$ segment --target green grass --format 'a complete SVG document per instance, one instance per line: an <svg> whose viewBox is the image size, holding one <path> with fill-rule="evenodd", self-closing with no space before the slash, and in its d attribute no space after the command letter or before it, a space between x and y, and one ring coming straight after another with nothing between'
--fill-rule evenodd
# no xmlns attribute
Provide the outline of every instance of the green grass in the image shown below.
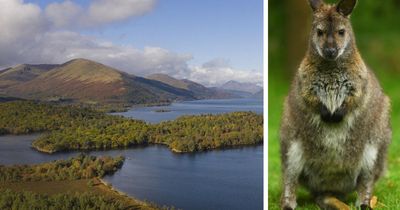
<svg viewBox="0 0 400 210"><path fill-rule="evenodd" d="M400 74L396 73L380 73L378 76L385 92L389 95L392 101L392 122L393 134L392 143L389 150L388 167L388 171L385 177L381 178L376 185L374 194L378 197L379 209L400 209L400 156L398 152L400 149L400 143L398 140L400 137L400 123ZM279 204L281 189L281 172L279 148L279 138L278 133L283 101L288 91L290 81L279 74L270 74L269 85L269 94L268 139L268 161L269 165L268 172L268 205L270 210L279 209ZM298 190L298 209L318 209L307 191L302 188ZM349 196L347 203L354 205L356 195L354 194ZM387 63L381 65L384 69Z"/></svg>

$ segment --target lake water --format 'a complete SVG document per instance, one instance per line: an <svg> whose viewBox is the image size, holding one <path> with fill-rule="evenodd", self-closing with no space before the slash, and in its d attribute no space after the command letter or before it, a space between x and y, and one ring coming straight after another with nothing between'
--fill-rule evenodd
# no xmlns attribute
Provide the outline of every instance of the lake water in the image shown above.
<svg viewBox="0 0 400 210"><path fill-rule="evenodd" d="M187 115L214 114L218 114L237 111L253 111L257 113L263 113L263 103L262 99L251 99L247 98L245 99L229 99L207 100L202 100L173 103L168 106L147 107L139 108L132 109L126 112L116 113L112 113L116 115L121 115L127 117L131 117L136 119L140 119L152 123L157 123L161 121L177 119L176 118L183 115ZM157 110L166 110L169 112L157 112Z"/></svg>
<svg viewBox="0 0 400 210"><path fill-rule="evenodd" d="M103 178L120 190L139 199L151 201L161 205L170 205L187 210L192 209L262 209L263 205L263 147L259 146L220 150L191 154L174 154L165 146L149 146L126 149L88 152L93 155L108 155L113 156L124 155L126 159L122 168L113 175ZM126 116L138 118L134 113L141 113L142 120L154 119L149 117L157 113L157 121L169 120L184 114L191 114L188 110L196 110L192 114L211 113L219 113L235 111L248 111L262 112L262 101L240 99L238 100L208 100L173 104L162 108L173 110L173 115L169 112L154 112L153 109L161 108L147 107L127 112ZM30 148L30 144L39 135L22 135L20 136L0 136L0 164L28 164L44 162L59 159L63 159L77 155L79 152L56 153L51 155L38 152ZM226 109L222 108L226 102Z"/></svg>

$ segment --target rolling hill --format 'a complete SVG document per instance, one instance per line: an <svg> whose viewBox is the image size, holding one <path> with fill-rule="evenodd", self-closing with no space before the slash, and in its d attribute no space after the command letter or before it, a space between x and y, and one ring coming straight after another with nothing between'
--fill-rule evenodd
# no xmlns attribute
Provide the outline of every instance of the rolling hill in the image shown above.
<svg viewBox="0 0 400 210"><path fill-rule="evenodd" d="M16 66L5 69L1 71L0 72L0 90L4 89L11 86L24 82L31 80L35 78L41 74L46 72L58 66L59 65L38 64L40 65L21 64Z"/></svg>
<svg viewBox="0 0 400 210"><path fill-rule="evenodd" d="M50 100L56 98L92 104L111 104L115 103L128 105L133 104L139 104L169 102L177 100L191 100L196 99L191 91L166 84L159 81L148 79L125 73L111 67L86 59L75 59L60 65L23 65L32 69L25 72L26 67L16 67L7 69L0 71L0 93L10 96L28 99L45 100Z"/></svg>
<svg viewBox="0 0 400 210"><path fill-rule="evenodd" d="M263 89L259 86L255 84L246 82L246 83L239 82L231 80L222 85L220 88L225 90L236 91L245 92L253 94L255 94Z"/></svg>
<svg viewBox="0 0 400 210"><path fill-rule="evenodd" d="M252 97L255 98L263 99L263 96L264 92L262 88L261 90L255 93L254 93Z"/></svg>
<svg viewBox="0 0 400 210"><path fill-rule="evenodd" d="M209 99L232 98L237 97L237 96L226 91L220 89L214 88L209 88L197 83L190 80L184 79L180 79L182 80L177 79L165 74L153 74L146 77L149 79L159 81L161 82L177 88L183 89L191 92L196 99Z"/></svg>

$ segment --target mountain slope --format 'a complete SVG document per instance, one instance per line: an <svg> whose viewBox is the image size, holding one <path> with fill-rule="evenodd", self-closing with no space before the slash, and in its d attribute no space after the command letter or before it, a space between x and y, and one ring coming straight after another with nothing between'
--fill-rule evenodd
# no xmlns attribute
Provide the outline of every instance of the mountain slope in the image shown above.
<svg viewBox="0 0 400 210"><path fill-rule="evenodd" d="M225 91L217 89L218 88L208 88L198 83L185 79L180 80L165 74L153 74L146 77L149 79L156 80L174 87L187 90L191 92L196 99L207 99L226 98L230 98L234 97L233 95Z"/></svg>
<svg viewBox="0 0 400 210"><path fill-rule="evenodd" d="M179 80L168 75L164 74L153 74L146 77L147 78L152 80L156 80L162 82L171 86L183 89L189 90L188 85L187 83L181 80Z"/></svg>
<svg viewBox="0 0 400 210"><path fill-rule="evenodd" d="M237 91L246 92L253 94L257 93L258 92L263 88L253 83L244 83L231 80L224 84L220 87L221 89Z"/></svg>
<svg viewBox="0 0 400 210"><path fill-rule="evenodd" d="M46 72L58 66L59 65L38 64L39 65L22 64L9 68L0 71L0 90L11 86L25 82L31 80L35 78L41 74Z"/></svg>
<svg viewBox="0 0 400 210"><path fill-rule="evenodd" d="M62 98L87 103L119 103L128 104L151 103L163 102L175 100L183 100L194 99L191 93L187 90L176 88L160 82L147 79L128 74L102 64L92 61L84 59L74 59L39 75L28 81L8 87L4 90L5 94L13 96L31 99L47 100L51 98Z"/></svg>
<svg viewBox="0 0 400 210"><path fill-rule="evenodd" d="M254 98L258 98L262 99L263 97L263 89L261 89L261 90L254 94L253 95L252 97Z"/></svg>

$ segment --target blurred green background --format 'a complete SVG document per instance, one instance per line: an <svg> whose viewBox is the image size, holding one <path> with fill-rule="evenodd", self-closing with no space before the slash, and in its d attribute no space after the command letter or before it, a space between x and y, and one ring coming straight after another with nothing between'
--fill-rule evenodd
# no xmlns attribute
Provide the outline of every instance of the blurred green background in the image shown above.
<svg viewBox="0 0 400 210"><path fill-rule="evenodd" d="M355 33L357 45L366 64L374 70L384 90L392 100L392 120L393 136L388 162L388 173L377 183L374 194L378 197L378 209L400 209L400 131L396 128L400 128L400 0L359 0L352 14L351 19ZM308 37L311 20L311 10L308 4L308 0L269 0L268 29L269 40L268 57L268 70L269 78L268 105L269 109L268 118L268 164L268 203L269 209L279 209L279 204L281 189L281 174L278 133L283 101L288 91L290 82L303 56L308 45ZM299 189L298 196L298 209L318 209L309 194L303 189ZM348 199L348 203L353 205L356 197L354 193ZM336 3L337 1L326 1L326 3Z"/></svg>

